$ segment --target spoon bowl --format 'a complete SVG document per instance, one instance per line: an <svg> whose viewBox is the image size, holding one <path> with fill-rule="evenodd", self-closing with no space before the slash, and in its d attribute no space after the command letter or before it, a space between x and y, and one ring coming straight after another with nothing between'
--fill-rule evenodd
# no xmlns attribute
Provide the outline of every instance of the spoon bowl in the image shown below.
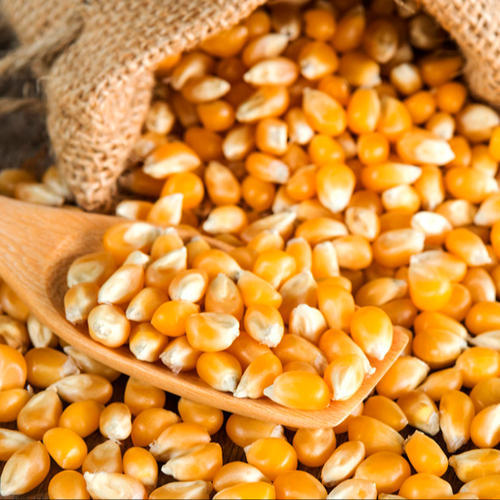
<svg viewBox="0 0 500 500"><path fill-rule="evenodd" d="M66 276L69 266L76 257L102 249L102 237L107 228L123 220L116 217L85 213L75 210L54 208L29 204L0 196L0 276L26 304L34 315L62 339L89 356L121 372L183 397L231 412L296 428L308 428L331 427L338 425L366 398L401 353L408 341L406 335L395 332L391 349L382 361L372 360L375 371L367 377L359 390L349 400L332 402L325 410L309 411L285 408L265 398L256 400L236 398L229 394L211 388L196 376L188 373L175 374L159 362L151 363L137 360L126 347L111 349L92 340L84 329L75 327L65 319L63 300L66 289ZM207 237L207 241L213 246L225 250L231 247L226 243ZM198 234L194 228L191 233L188 228L178 228L182 238Z"/></svg>

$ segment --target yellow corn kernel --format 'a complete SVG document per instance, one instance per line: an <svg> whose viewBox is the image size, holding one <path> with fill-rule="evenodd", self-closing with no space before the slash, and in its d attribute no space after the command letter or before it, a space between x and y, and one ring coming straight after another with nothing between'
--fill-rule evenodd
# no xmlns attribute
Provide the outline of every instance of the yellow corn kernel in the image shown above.
<svg viewBox="0 0 500 500"><path fill-rule="evenodd" d="M357 416L350 419L348 425L348 436L350 441L362 441L365 446L366 454L369 455L381 451L387 451L402 454L403 446L403 439L401 435L390 426L374 418L367 416Z"/></svg>
<svg viewBox="0 0 500 500"><path fill-rule="evenodd" d="M0 422L8 422L16 420L19 413L33 395L31 391L24 389L14 388L0 391Z"/></svg>
<svg viewBox="0 0 500 500"><path fill-rule="evenodd" d="M227 420L225 429L228 436L237 446L244 448L258 439L270 437L283 437L283 426L270 422L266 422L233 414Z"/></svg>
<svg viewBox="0 0 500 500"><path fill-rule="evenodd" d="M32 349L26 353L25 358L27 369L27 381L34 386L45 388L66 376L78 373L79 371L72 359L61 352L48 347L36 348Z"/></svg>
<svg viewBox="0 0 500 500"><path fill-rule="evenodd" d="M464 497L470 498L475 495L479 498L485 498L483 499L492 498L498 494L500 482L500 474L493 474L482 478L478 478L463 485L459 492L464 495Z"/></svg>
<svg viewBox="0 0 500 500"><path fill-rule="evenodd" d="M57 394L51 390L46 390L38 393L31 398L21 410L18 414L17 419L17 428L26 435L37 440L41 439L46 431L57 426L60 417L62 412L62 404Z"/></svg>
<svg viewBox="0 0 500 500"><path fill-rule="evenodd" d="M136 325L132 328L129 340L129 349L136 358L143 361L154 362L158 360L160 355L163 351L167 344L168 338L159 332L149 323L141 323Z"/></svg>
<svg viewBox="0 0 500 500"><path fill-rule="evenodd" d="M398 494L407 499L420 499L425 498L429 499L434 498L449 498L453 493L451 485L446 481L432 474L424 473L417 473L406 479L399 490Z"/></svg>
<svg viewBox="0 0 500 500"><path fill-rule="evenodd" d="M231 315L219 313L204 312L206 313L191 314L186 321L186 332L187 338L192 347L201 351L210 352L222 350L230 346L235 339L239 334L239 322Z"/></svg>
<svg viewBox="0 0 500 500"><path fill-rule="evenodd" d="M191 423L183 422L181 423L175 423L168 426L164 429L150 445L150 450L154 457L161 461L165 461L171 458L182 454L196 446L210 442L210 436L205 428L197 424Z"/></svg>
<svg viewBox="0 0 500 500"><path fill-rule="evenodd" d="M84 440L80 436L70 429L59 427L55 427L45 432L43 438L43 442L48 452L57 464L64 469L78 469L82 464L87 454L87 447Z"/></svg>
<svg viewBox="0 0 500 500"><path fill-rule="evenodd" d="M413 351L416 356L427 363L433 368L440 368L449 365L459 357L461 352L467 347L466 341L448 330L430 329L425 332L419 333L414 337L412 345Z"/></svg>
<svg viewBox="0 0 500 500"><path fill-rule="evenodd" d="M27 364L21 353L8 345L0 345L0 390L6 390L16 388L22 388L26 382L27 376Z"/></svg>
<svg viewBox="0 0 500 500"><path fill-rule="evenodd" d="M500 451L495 449L487 448L482 449L476 449L467 451L460 454L451 456L449 460L450 466L454 469L457 476L462 482L466 483L482 477L500 473Z"/></svg>
<svg viewBox="0 0 500 500"><path fill-rule="evenodd" d="M67 345L62 350L72 358L80 370L88 374L98 375L112 382L118 378L121 374L121 373L97 361L71 346Z"/></svg>
<svg viewBox="0 0 500 500"><path fill-rule="evenodd" d="M392 493L398 490L402 484L411 474L409 463L404 458L397 454L392 452L386 452L382 451L369 456L358 465L354 478L367 480L376 483L378 493Z"/></svg>
<svg viewBox="0 0 500 500"><path fill-rule="evenodd" d="M82 324L88 319L89 313L98 305L98 296L99 288L97 284L90 282L80 283L73 286L65 293L64 300L65 316L68 321L74 324Z"/></svg>
<svg viewBox="0 0 500 500"><path fill-rule="evenodd" d="M347 479L338 484L329 494L327 498L332 499L342 499L346 498L361 499L367 499L376 498L377 494L377 489L376 484L372 481L361 479Z"/></svg>
<svg viewBox="0 0 500 500"><path fill-rule="evenodd" d="M208 287L205 296L205 311L207 312L228 314L234 316L239 322L242 319L244 306L242 295L239 289L231 279L223 273L219 273L213 278ZM245 272L242 272L242 277Z"/></svg>
<svg viewBox="0 0 500 500"><path fill-rule="evenodd" d="M78 435L83 438L87 437L99 428L99 419L104 405L92 400L87 400L85 401L80 401L70 404L62 413L59 419L58 426L72 430Z"/></svg>
<svg viewBox="0 0 500 500"><path fill-rule="evenodd" d="M238 461L234 461L226 464L217 472L213 480L213 488L218 492L242 483L267 482L268 480L259 469L250 464Z"/></svg>
<svg viewBox="0 0 500 500"><path fill-rule="evenodd" d="M364 365L365 363L363 358L355 354L336 357L327 367L324 374L324 378L332 393L332 400L339 401L348 399L354 395L362 385L366 374Z"/></svg>
<svg viewBox="0 0 500 500"><path fill-rule="evenodd" d="M282 363L287 363L293 361L303 361L308 363L316 369L318 373L322 374L327 366L327 361L320 349L319 349L312 343L302 337L291 334L285 334L281 341L273 350L274 354L280 359Z"/></svg>
<svg viewBox="0 0 500 500"><path fill-rule="evenodd" d="M144 173L154 178L160 179L165 178L171 174L193 170L199 166L200 160L194 151L188 146L181 142L169 142L158 147L147 157L143 168Z"/></svg>
<svg viewBox="0 0 500 500"><path fill-rule="evenodd" d="M293 446L296 452L299 462L308 467L318 467L323 466L334 450L336 446L336 438L333 429L329 428L320 428L316 429L298 429L293 438Z"/></svg>
<svg viewBox="0 0 500 500"><path fill-rule="evenodd" d="M270 352L253 359L245 370L236 388L233 392L235 397L256 399L263 396L263 392L265 388L272 384L275 378L282 373L282 364L279 358Z"/></svg>
<svg viewBox="0 0 500 500"><path fill-rule="evenodd" d="M165 463L161 469L164 474L172 476L177 480L186 481L191 481L196 479L207 480L212 480L217 472L222 466L222 451L219 444L210 442L192 448L181 455L170 459Z"/></svg>
<svg viewBox="0 0 500 500"><path fill-rule="evenodd" d="M475 445L480 448L494 448L500 441L500 421L499 417L500 413L500 404L496 404L487 407L478 412L471 421L470 434L472 440Z"/></svg>
<svg viewBox="0 0 500 500"><path fill-rule="evenodd" d="M241 271L239 264L228 254L220 250L215 249L211 249L197 255L193 261L193 268L203 270L207 273L209 280L213 278L219 273L223 273L232 278L238 275Z"/></svg>
<svg viewBox="0 0 500 500"><path fill-rule="evenodd" d="M408 424L408 420L402 409L393 401L387 397L378 395L372 396L366 400L363 409L363 414L381 421L399 432Z"/></svg>
<svg viewBox="0 0 500 500"><path fill-rule="evenodd" d="M196 498L202 500L207 500L211 497L209 495L212 489L212 485L209 481L196 480L194 481L175 481L167 483L151 492L148 499L155 500L175 499Z"/></svg>
<svg viewBox="0 0 500 500"><path fill-rule="evenodd" d="M258 439L245 447L246 458L248 463L258 468L269 479L273 480L282 473L289 471L295 470L297 466L297 456L293 447L284 438L271 437Z"/></svg>
<svg viewBox="0 0 500 500"><path fill-rule="evenodd" d="M289 95L286 87L279 85L260 86L257 91L244 100L238 107L236 111L236 119L242 123L254 123L262 119L279 116L286 110L289 104Z"/></svg>
<svg viewBox="0 0 500 500"><path fill-rule="evenodd" d="M295 408L305 410L315 410L327 408L331 396L327 385L321 377L313 373L302 371L289 371L277 376L272 385L264 389L264 395L277 403L289 408Z"/></svg>
<svg viewBox="0 0 500 500"><path fill-rule="evenodd" d="M7 497L15 495L21 495L30 491L42 483L49 471L50 467L50 458L44 445L39 441L28 444L14 453L7 461L4 466L0 479L0 495Z"/></svg>
<svg viewBox="0 0 500 500"><path fill-rule="evenodd" d="M153 408L155 407L142 410L132 422L131 436L132 442L135 446L145 447L150 445L165 429L174 424L178 423L179 419L178 415L162 408Z"/></svg>
<svg viewBox="0 0 500 500"><path fill-rule="evenodd" d="M147 496L146 490L142 484L137 480L127 475L113 472L108 472L100 471L95 473L87 472L84 473L84 478L86 482L86 486L89 493L92 498L112 498L123 499L130 498L145 499Z"/></svg>
<svg viewBox="0 0 500 500"><path fill-rule="evenodd" d="M195 402L181 397L178 403L178 410L181 417L184 422L196 424L205 428L209 433L211 435L217 432L223 424L223 415L222 411L216 408Z"/></svg>
<svg viewBox="0 0 500 500"><path fill-rule="evenodd" d="M365 445L360 441L348 441L343 443L335 450L324 464L321 471L321 479L322 483L328 486L333 486L339 483L353 475L355 470L365 457Z"/></svg>
<svg viewBox="0 0 500 500"><path fill-rule="evenodd" d="M486 407L500 403L500 377L492 377L479 382L474 386L470 393L470 397L474 405L476 412L478 412Z"/></svg>
<svg viewBox="0 0 500 500"><path fill-rule="evenodd" d="M262 499L268 499L270 500L276 498L275 493L275 489L273 485L262 481L255 482L245 482L236 484L220 491L212 498L216 500L221 499L225 499L229 500L234 499L251 499L255 498Z"/></svg>
<svg viewBox="0 0 500 500"><path fill-rule="evenodd" d="M471 424L475 413L474 406L470 397L464 393L456 390L451 390L443 395L440 402L439 411L439 424L448 452L453 453L469 441L471 430Z"/></svg>
<svg viewBox="0 0 500 500"><path fill-rule="evenodd" d="M278 310L274 307L267 305L255 305L247 308L244 319L244 324L246 332L254 339L270 347L276 347L280 342L284 333L284 329L283 320Z"/></svg>
<svg viewBox="0 0 500 500"><path fill-rule="evenodd" d="M122 473L122 457L120 447L115 441L107 440L93 448L87 455L82 465L82 473L89 472L93 473L96 472L107 472Z"/></svg>
<svg viewBox="0 0 500 500"><path fill-rule="evenodd" d="M119 441L126 439L130 435L132 426L131 417L131 413L127 405L123 403L116 402L112 403L102 410L99 420L99 428L102 435L107 438L112 440Z"/></svg>
<svg viewBox="0 0 500 500"><path fill-rule="evenodd" d="M417 431L405 441L405 452L410 462L418 473L425 473L432 474L439 477L445 473L448 467L448 460L445 454L436 442L421 432Z"/></svg>
<svg viewBox="0 0 500 500"><path fill-rule="evenodd" d="M19 356L27 350L30 344L30 338L24 323L6 314L0 314L0 339L7 349L5 351L2 356L9 358L9 349L13 349ZM15 363L10 367L14 368Z"/></svg>
<svg viewBox="0 0 500 500"><path fill-rule="evenodd" d="M327 494L327 493L323 485L310 473L303 471L287 471L277 476L274 481L274 485L276 493L276 497L282 499L293 499L299 497L325 499Z"/></svg>
<svg viewBox="0 0 500 500"><path fill-rule="evenodd" d="M171 370L175 373L192 370L195 368L197 360L201 353L200 351L192 347L185 335L173 339L172 343L171 341L160 355L160 360Z"/></svg>
<svg viewBox="0 0 500 500"><path fill-rule="evenodd" d="M354 300L352 296L349 292L337 285L323 281L318 283L317 293L319 309L323 314L330 328L335 328L343 330L348 330L350 325L352 316L354 312Z"/></svg>
<svg viewBox="0 0 500 500"><path fill-rule="evenodd" d="M203 352L197 361L196 370L200 378L210 386L218 390L223 391L234 392L238 384L242 371L241 366L236 358L230 354L225 352Z"/></svg>
<svg viewBox="0 0 500 500"><path fill-rule="evenodd" d="M83 475L79 472L72 470L63 470L53 476L48 485L48 495L49 499L54 500L64 499L87 500L90 498L86 488L86 484Z"/></svg>
<svg viewBox="0 0 500 500"><path fill-rule="evenodd" d="M460 390L463 384L463 377L461 371L454 367L433 372L425 380L418 388L420 390L426 393L433 401L439 401L445 393L451 390Z"/></svg>
<svg viewBox="0 0 500 500"><path fill-rule="evenodd" d="M137 447L132 447L127 449L123 456L123 468L124 474L137 480L145 487L147 491L151 491L156 487L158 474L158 465L151 453L143 448Z"/></svg>
<svg viewBox="0 0 500 500"><path fill-rule="evenodd" d="M250 307L256 305L265 305L279 308L282 302L281 296L270 283L251 272L247 271L243 271L238 279L237 284L246 307Z"/></svg>
<svg viewBox="0 0 500 500"><path fill-rule="evenodd" d="M461 371L463 378L463 385L466 387L473 387L478 383L491 377L500 376L500 354L496 350L484 347L471 347L462 353L458 358L455 365L457 369Z"/></svg>
<svg viewBox="0 0 500 500"><path fill-rule="evenodd" d="M409 424L431 435L436 435L439 431L439 417L437 407L428 395L421 391L415 390L402 395L397 401L397 403L403 411L408 419Z"/></svg>
<svg viewBox="0 0 500 500"><path fill-rule="evenodd" d="M52 387L56 390L58 395L65 401L70 403L78 401L91 400L104 404L108 402L111 397L113 392L113 388L110 382L102 376L93 374L79 374L68 376L56 382Z"/></svg>
<svg viewBox="0 0 500 500"><path fill-rule="evenodd" d="M107 304L102 304L93 308L90 312L88 318L89 335L94 340L108 347L118 347L122 345L127 341L130 331L130 324L122 310L116 306Z"/></svg>

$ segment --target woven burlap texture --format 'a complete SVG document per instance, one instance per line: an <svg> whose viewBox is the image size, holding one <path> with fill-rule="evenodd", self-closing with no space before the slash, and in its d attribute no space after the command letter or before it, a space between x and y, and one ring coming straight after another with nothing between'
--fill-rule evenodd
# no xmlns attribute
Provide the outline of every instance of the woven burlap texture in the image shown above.
<svg viewBox="0 0 500 500"><path fill-rule="evenodd" d="M54 32L62 31L78 17L84 25L75 41L65 49L42 78L47 98L48 128L57 163L75 195L79 205L89 210L107 210L112 206L118 177L122 172L131 149L139 133L150 101L153 84L153 69L166 56L192 48L209 35L236 23L266 0L2 0L4 12L16 31L22 43L29 44ZM500 105L500 9L495 4L500 0L422 0L426 7L459 43L467 59L466 70L473 92L496 105Z"/></svg>

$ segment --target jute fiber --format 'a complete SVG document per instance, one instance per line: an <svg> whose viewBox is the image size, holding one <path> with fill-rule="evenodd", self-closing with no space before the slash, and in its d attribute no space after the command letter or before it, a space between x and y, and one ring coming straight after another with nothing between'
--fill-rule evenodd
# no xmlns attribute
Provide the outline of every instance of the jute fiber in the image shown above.
<svg viewBox="0 0 500 500"><path fill-rule="evenodd" d="M15 30L22 46L0 63L0 72L13 71L22 64L31 63L43 83L47 104L47 124L58 166L70 185L79 205L86 209L105 211L112 207L118 177L125 167L128 155L139 133L148 108L154 83L153 72L157 64L167 56L193 48L202 40L221 29L230 27L249 14L266 0L0 0L4 14ZM465 71L473 93L500 107L500 0L423 0L425 7L458 42L467 60Z"/></svg>

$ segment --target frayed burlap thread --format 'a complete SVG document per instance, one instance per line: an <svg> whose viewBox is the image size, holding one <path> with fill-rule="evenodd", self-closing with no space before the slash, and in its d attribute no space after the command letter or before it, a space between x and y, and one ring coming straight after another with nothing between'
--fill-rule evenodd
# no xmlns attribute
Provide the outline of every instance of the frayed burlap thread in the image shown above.
<svg viewBox="0 0 500 500"><path fill-rule="evenodd" d="M89 210L109 210L113 203L117 179L125 167L128 155L140 131L152 95L154 67L166 56L193 48L202 40L221 29L225 29L236 23L266 0L0 0L6 15L23 44L32 44L51 35L56 41L65 41L66 47L49 68L44 67L42 59L35 61L46 92L49 132L57 163L81 206ZM474 94L500 107L500 9L497 0L421 0L426 8L459 43L467 60L465 71ZM75 30L75 39L70 43L62 37L65 27ZM83 27L77 32L79 21Z"/></svg>

